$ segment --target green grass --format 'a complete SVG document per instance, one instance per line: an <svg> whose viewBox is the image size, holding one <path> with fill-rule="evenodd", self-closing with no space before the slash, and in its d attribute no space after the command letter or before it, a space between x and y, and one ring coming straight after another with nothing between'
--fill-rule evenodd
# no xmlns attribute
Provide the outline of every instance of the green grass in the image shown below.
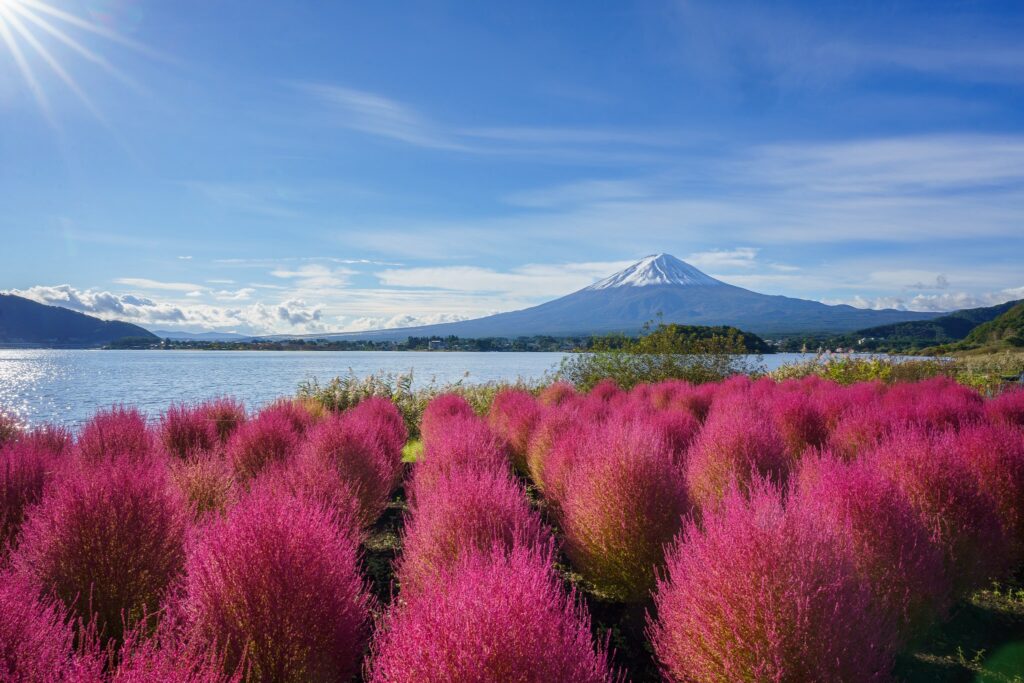
<svg viewBox="0 0 1024 683"><path fill-rule="evenodd" d="M415 463L421 455L423 450L422 440L414 439L407 442L402 451L402 462L410 464Z"/></svg>
<svg viewBox="0 0 1024 683"><path fill-rule="evenodd" d="M949 620L933 632L927 640L898 658L894 679L911 683L937 682L942 683L1024 683L1024 577L1019 573L1016 580L1005 584L995 584L988 589L979 591L955 607Z"/></svg>

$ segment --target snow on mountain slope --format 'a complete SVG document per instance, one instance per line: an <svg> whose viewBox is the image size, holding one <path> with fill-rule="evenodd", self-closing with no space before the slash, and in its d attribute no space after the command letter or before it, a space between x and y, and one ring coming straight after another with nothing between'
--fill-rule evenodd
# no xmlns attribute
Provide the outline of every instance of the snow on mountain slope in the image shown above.
<svg viewBox="0 0 1024 683"><path fill-rule="evenodd" d="M619 287L640 287L653 285L722 286L724 283L709 276L692 266L668 254L662 253L655 255L647 256L631 266L615 274L588 287L583 291L593 291Z"/></svg>

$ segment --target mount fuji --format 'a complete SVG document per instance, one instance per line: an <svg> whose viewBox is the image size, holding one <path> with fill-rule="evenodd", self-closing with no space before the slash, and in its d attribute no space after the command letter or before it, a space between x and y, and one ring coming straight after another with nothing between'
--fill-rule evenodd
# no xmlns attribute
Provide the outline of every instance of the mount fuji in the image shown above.
<svg viewBox="0 0 1024 683"><path fill-rule="evenodd" d="M645 322L654 320L660 315L663 322L697 325L728 325L759 334L816 333L842 333L884 324L933 318L943 314L895 310L872 310L775 295L762 294L717 280L678 258L664 253L645 257L629 267L579 291L530 308L459 322L333 335L328 338L399 340L410 336L507 337L540 335L567 336L614 333L636 334Z"/></svg>

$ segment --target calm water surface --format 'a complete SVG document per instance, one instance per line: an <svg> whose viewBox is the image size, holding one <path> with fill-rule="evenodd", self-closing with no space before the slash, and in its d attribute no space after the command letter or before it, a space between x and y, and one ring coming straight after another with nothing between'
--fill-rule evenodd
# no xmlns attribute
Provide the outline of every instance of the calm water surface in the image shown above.
<svg viewBox="0 0 1024 683"><path fill-rule="evenodd" d="M195 402L223 395L238 397L251 409L285 395L292 395L301 381L314 378L323 383L336 376L354 372L358 377L378 372L402 373L412 371L416 384L525 379L537 379L557 366L564 353L387 352L269 351L129 351L0 349L0 406L17 413L31 423L52 422L76 426L90 417L96 410L120 403L133 404L153 417L175 402ZM802 354L777 354L764 357L764 365L770 368L804 358Z"/></svg>

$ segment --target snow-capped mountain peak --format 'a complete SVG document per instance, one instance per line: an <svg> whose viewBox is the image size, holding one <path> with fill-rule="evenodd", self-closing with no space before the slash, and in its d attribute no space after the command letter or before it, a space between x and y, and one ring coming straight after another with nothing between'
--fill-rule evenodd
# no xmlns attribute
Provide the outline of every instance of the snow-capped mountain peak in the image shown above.
<svg viewBox="0 0 1024 683"><path fill-rule="evenodd" d="M600 290L618 287L640 287L653 285L720 286L725 284L707 275L696 268L669 254L662 253L645 257L627 268L586 288L588 290Z"/></svg>

